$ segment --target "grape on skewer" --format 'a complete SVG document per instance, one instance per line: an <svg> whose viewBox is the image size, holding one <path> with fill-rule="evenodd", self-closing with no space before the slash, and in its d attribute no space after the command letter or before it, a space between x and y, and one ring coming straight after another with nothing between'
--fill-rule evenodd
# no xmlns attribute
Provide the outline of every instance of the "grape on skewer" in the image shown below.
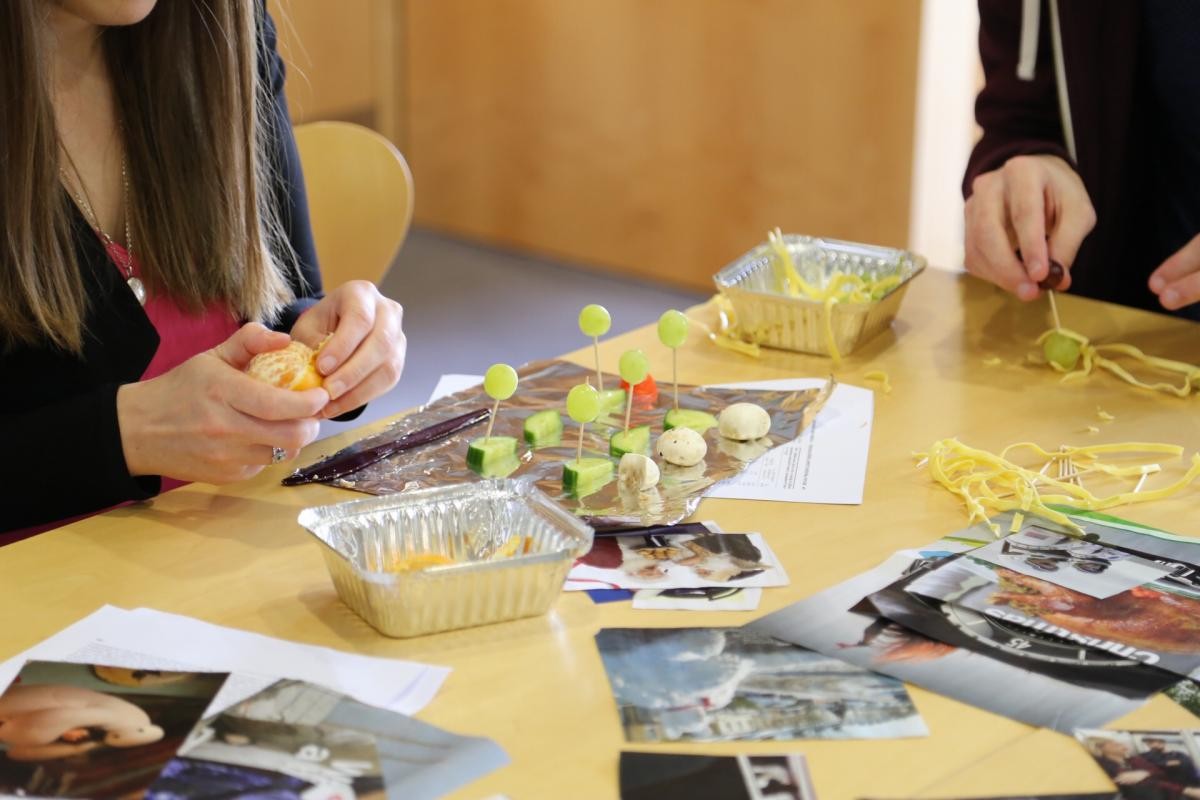
<svg viewBox="0 0 1200 800"><path fill-rule="evenodd" d="M674 411L679 409L678 392L677 349L686 342L688 331L688 321L685 315L677 310L672 309L663 313L658 322L657 330L660 341L672 350L673 404Z"/></svg>
<svg viewBox="0 0 1200 800"><path fill-rule="evenodd" d="M603 384L598 347L598 338L607 333L611 327L611 316L606 308L597 304L589 304L584 307L579 314L578 323L580 329L583 334L592 338L595 361L597 382L597 390L603 393Z"/></svg>

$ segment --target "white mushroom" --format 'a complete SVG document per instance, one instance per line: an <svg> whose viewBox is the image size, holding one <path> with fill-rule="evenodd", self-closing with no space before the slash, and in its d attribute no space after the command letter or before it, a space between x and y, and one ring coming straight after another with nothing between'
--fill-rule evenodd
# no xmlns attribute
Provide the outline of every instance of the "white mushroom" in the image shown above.
<svg viewBox="0 0 1200 800"><path fill-rule="evenodd" d="M721 436L738 441L749 441L761 438L770 431L771 419L767 411L754 403L738 402L727 407L719 414L718 429Z"/></svg>
<svg viewBox="0 0 1200 800"><path fill-rule="evenodd" d="M686 467L694 466L703 460L707 452L707 445L702 435L689 428L674 428L663 433L658 439L656 445L656 453L666 462L674 465Z"/></svg>
<svg viewBox="0 0 1200 800"><path fill-rule="evenodd" d="M618 468L618 475L621 486L636 491L640 491L652 488L657 485L660 479L660 471L658 465L651 459L645 455L634 453L626 453L621 457Z"/></svg>

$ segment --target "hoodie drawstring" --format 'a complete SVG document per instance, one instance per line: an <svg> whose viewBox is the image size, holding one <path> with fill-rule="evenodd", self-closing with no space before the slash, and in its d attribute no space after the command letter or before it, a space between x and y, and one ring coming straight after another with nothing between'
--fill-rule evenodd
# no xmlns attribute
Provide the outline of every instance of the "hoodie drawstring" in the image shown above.
<svg viewBox="0 0 1200 800"><path fill-rule="evenodd" d="M1058 0L1049 0L1053 58L1060 115L1065 147L1072 162L1077 163L1076 147L1067 84L1058 6ZM1022 0L1022 17L1017 75L1020 80L1031 81L1035 77L1040 23L1041 0Z"/></svg>

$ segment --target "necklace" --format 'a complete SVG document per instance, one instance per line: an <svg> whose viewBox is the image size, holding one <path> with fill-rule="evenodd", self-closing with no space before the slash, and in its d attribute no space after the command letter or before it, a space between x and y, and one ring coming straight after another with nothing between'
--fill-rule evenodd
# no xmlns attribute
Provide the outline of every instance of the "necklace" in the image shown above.
<svg viewBox="0 0 1200 800"><path fill-rule="evenodd" d="M76 192L66 171L61 166L59 171L64 184L86 216L88 222L106 245L106 250L124 277L127 285L141 305L145 304L147 295L144 283L133 273L134 251L134 242L130 223L129 184L125 159L122 155L121 172L123 193L122 197L126 240L126 247L122 250L109 234L103 230L92 205L81 175L70 154L64 146L63 150L75 176L80 192Z"/></svg>

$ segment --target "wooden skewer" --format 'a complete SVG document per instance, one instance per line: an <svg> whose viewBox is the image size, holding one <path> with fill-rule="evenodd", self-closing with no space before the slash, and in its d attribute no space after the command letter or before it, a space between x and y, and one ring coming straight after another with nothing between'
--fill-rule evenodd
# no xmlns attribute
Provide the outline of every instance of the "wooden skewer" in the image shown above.
<svg viewBox="0 0 1200 800"><path fill-rule="evenodd" d="M677 348L671 348L672 352L673 391L674 401L673 400L674 410L679 411L678 394Z"/></svg>
<svg viewBox="0 0 1200 800"><path fill-rule="evenodd" d="M597 383L598 391L603 391L603 380L600 365L600 357L598 349L598 337L593 337L593 343L594 355L596 366Z"/></svg>
<svg viewBox="0 0 1200 800"><path fill-rule="evenodd" d="M488 424L484 439L486 441L490 439L493 428L500 404L500 400L496 398L490 417L489 415Z"/></svg>
<svg viewBox="0 0 1200 800"><path fill-rule="evenodd" d="M1056 305L1055 294L1054 290L1048 290L1047 293L1048 296L1054 324L1056 330L1062 329L1062 326L1058 310Z"/></svg>
<svg viewBox="0 0 1200 800"><path fill-rule="evenodd" d="M584 431L586 423L581 422L579 425L579 432L576 463L578 465L581 460L583 447ZM590 378L585 378L585 383L590 387ZM597 370L599 376L599 366Z"/></svg>

